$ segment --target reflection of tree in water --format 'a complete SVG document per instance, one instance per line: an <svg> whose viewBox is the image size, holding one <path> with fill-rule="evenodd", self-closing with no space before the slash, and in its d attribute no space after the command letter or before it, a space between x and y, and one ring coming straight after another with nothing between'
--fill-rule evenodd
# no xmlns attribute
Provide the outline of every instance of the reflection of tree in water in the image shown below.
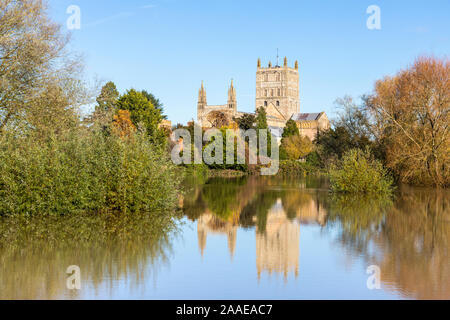
<svg viewBox="0 0 450 320"><path fill-rule="evenodd" d="M209 210L222 219L227 220L235 216L239 217L239 210L242 203L248 201L247 198L252 196L244 192L249 190L241 190L246 186L247 178L236 178L231 183L221 184L219 179L211 179L203 188L202 196Z"/></svg>
<svg viewBox="0 0 450 320"><path fill-rule="evenodd" d="M185 187L186 190L184 196L182 196L182 204L183 212L189 220L195 221L202 216L205 212L207 208L205 202L202 197L202 184L192 184L194 185L189 185Z"/></svg>
<svg viewBox="0 0 450 320"><path fill-rule="evenodd" d="M381 266L383 283L389 288L398 288L399 292L407 297L423 299L437 299L450 298L450 256L448 250L448 246L450 242L450 201L449 192L444 190L422 189L403 187L394 203L390 205L379 201L373 201L348 200L344 202L334 202L330 208L329 222L339 222L342 226L342 233L339 240L344 246L354 252L363 254L368 263ZM371 244L376 249L371 249Z"/></svg>
<svg viewBox="0 0 450 320"><path fill-rule="evenodd" d="M377 246L384 248L386 253L383 258L375 260L385 272L384 281L389 282L394 282L402 288L406 294L423 299L435 299L450 298L450 255L449 251L450 237L450 192L442 190L414 190L405 187L393 210L386 215L383 231L378 239L374 239Z"/></svg>
<svg viewBox="0 0 450 320"><path fill-rule="evenodd" d="M242 209L241 216L246 218L245 222L249 225L255 225L254 219L252 218L256 217L256 221L257 231L260 233L264 233L266 230L267 221L269 210L274 206L276 202L279 197L277 192L269 191L263 191L265 192L258 193L254 200L249 203Z"/></svg>
<svg viewBox="0 0 450 320"><path fill-rule="evenodd" d="M373 198L361 196L343 195L333 196L329 202L329 210L327 218L327 227L340 230L338 238L341 243L351 250L359 254L366 253L368 249L370 241L374 235L378 234L385 214L390 206L392 206L392 200L388 198Z"/></svg>
<svg viewBox="0 0 450 320"><path fill-rule="evenodd" d="M315 199L323 196L317 191L306 192L306 188L314 188L319 185L323 186L323 181L316 178L308 178L304 180L268 177L246 177L233 179L211 179L205 184L192 186L189 193L184 197L183 208L185 215L190 219L194 221L204 214L211 214L224 221L233 222L243 228L257 227L258 232L265 232L268 213L280 198L287 217L291 220L298 218L303 222L307 223L311 221L317 222L318 211L323 214L323 220L326 215L325 208Z"/></svg>
<svg viewBox="0 0 450 320"><path fill-rule="evenodd" d="M165 214L132 214L128 215L104 214L82 214L62 217L41 217L37 218L15 217L0 220L0 298L13 299L58 299L67 296L77 299L77 291L66 290L66 268L71 265L77 265L81 268L82 286L93 285L96 290L100 287L112 290L115 281L123 279L136 286L143 282L148 267L166 261L167 253L170 248L170 239L175 227L171 217Z"/></svg>

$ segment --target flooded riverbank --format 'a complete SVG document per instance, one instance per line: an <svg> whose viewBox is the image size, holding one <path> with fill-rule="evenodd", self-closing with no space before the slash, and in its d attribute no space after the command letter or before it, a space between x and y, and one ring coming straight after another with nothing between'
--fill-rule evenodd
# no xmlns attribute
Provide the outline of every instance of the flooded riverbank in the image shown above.
<svg viewBox="0 0 450 320"><path fill-rule="evenodd" d="M2 221L2 245L0 251L0 298L5 299L246 299L441 299L450 298L450 256L448 250L450 239L450 199L448 191L405 187L400 188L395 199L332 198L328 191L328 181L323 178L290 179L255 177L244 177L231 179L213 178L201 183L190 182L180 204L183 208L183 217L174 218L176 227L159 228L149 219L91 219L67 221L54 219L43 225L12 226ZM71 265L80 266L81 290L67 289L67 268ZM380 289L369 290L367 268L377 266L380 270ZM54 241L37 241L40 233L51 236ZM67 223L73 226L68 233Z"/></svg>

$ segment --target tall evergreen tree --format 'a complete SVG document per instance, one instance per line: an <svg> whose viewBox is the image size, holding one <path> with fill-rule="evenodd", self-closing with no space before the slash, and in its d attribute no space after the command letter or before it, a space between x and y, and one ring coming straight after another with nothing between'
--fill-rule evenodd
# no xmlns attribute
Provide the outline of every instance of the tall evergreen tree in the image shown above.
<svg viewBox="0 0 450 320"><path fill-rule="evenodd" d="M258 142L259 140L259 130L267 130L267 155L270 156L271 154L271 149L272 137L267 121L267 115L266 110L262 107L261 107L257 109L256 114L256 126L258 137ZM259 151L260 144L259 142L258 145L258 149Z"/></svg>
<svg viewBox="0 0 450 320"><path fill-rule="evenodd" d="M285 138L296 135L300 135L299 130L295 121L291 119L289 120L288 120L285 127L283 131L282 138Z"/></svg>
<svg viewBox="0 0 450 320"><path fill-rule="evenodd" d="M96 102L97 100L96 112L109 112L114 110L116 106L117 101L119 97L119 93L116 86L111 80L110 82L108 82L102 87L100 95L97 97Z"/></svg>
<svg viewBox="0 0 450 320"><path fill-rule="evenodd" d="M150 101L155 108L155 109L159 110L162 117L162 119L167 119L167 117L168 116L164 115L164 106L162 102L151 93L150 93L145 90L144 89L141 93Z"/></svg>
<svg viewBox="0 0 450 320"><path fill-rule="evenodd" d="M261 107L257 109L256 114L256 129L268 129L267 116L266 110L262 107Z"/></svg>

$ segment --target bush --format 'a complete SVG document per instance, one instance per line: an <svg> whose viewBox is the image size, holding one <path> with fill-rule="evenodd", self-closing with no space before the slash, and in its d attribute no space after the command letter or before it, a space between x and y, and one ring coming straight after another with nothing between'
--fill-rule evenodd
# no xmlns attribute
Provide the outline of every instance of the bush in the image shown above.
<svg viewBox="0 0 450 320"><path fill-rule="evenodd" d="M176 203L179 179L174 166L162 148L151 144L144 133L136 133L129 137L121 137L115 134L107 134L100 130L76 127L65 132L37 141L33 135L23 136L15 136L8 134L0 135L0 215L24 214L29 215L50 215L92 211L116 210L124 212L167 210L174 208Z"/></svg>
<svg viewBox="0 0 450 320"><path fill-rule="evenodd" d="M282 139L282 142L280 148L280 158L288 160L299 160L300 158L304 158L308 156L313 150L313 145L311 141L308 137L299 135L293 135Z"/></svg>
<svg viewBox="0 0 450 320"><path fill-rule="evenodd" d="M338 193L362 194L385 195L391 194L393 190L393 180L380 161L374 159L369 150L352 149L344 154L343 158L336 164L332 165L329 172L332 191Z"/></svg>
<svg viewBox="0 0 450 320"><path fill-rule="evenodd" d="M280 175L297 176L306 176L304 175L314 172L313 168L306 163L298 161L288 160L281 160L279 163L279 170L278 174Z"/></svg>

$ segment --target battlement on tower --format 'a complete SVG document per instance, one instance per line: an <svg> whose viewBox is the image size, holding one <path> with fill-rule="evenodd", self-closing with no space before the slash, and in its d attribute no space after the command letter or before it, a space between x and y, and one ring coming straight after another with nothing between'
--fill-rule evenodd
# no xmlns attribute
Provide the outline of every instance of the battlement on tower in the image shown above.
<svg viewBox="0 0 450 320"><path fill-rule="evenodd" d="M256 108L264 107L268 115L276 117L285 122L289 120L293 114L300 113L299 84L299 68L298 61L295 61L293 68L289 67L287 57L284 58L283 66L274 65L269 61L267 68L262 67L260 58L258 59L256 77Z"/></svg>

